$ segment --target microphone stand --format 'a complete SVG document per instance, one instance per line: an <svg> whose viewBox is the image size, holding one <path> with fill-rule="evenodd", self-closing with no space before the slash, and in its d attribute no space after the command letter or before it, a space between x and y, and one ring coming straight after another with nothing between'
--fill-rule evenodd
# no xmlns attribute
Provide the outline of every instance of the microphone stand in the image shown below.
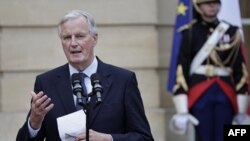
<svg viewBox="0 0 250 141"><path fill-rule="evenodd" d="M86 141L89 141L89 123L88 125L89 121L89 102L87 102L87 107L88 107L85 112L86 116Z"/></svg>
<svg viewBox="0 0 250 141"><path fill-rule="evenodd" d="M89 102L89 97L92 98L93 94L94 93L89 93L91 94L88 94L86 102L86 104L84 104L83 109L84 113L85 111L86 117L86 141L89 141L89 106L90 100Z"/></svg>
<svg viewBox="0 0 250 141"><path fill-rule="evenodd" d="M92 97L92 93L88 94L88 96L86 98L86 104L84 104L83 109L83 110L86 115L86 124L85 122L86 128L86 141L89 141L89 124L88 126L89 120L89 97Z"/></svg>

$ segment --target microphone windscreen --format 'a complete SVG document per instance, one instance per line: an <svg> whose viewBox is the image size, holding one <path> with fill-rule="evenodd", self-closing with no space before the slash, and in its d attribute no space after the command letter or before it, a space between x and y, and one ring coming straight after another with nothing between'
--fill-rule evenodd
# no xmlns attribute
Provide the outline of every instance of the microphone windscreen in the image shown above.
<svg viewBox="0 0 250 141"><path fill-rule="evenodd" d="M81 79L80 73L75 73L71 76L71 80L72 84L76 83L80 83L79 82Z"/></svg>
<svg viewBox="0 0 250 141"><path fill-rule="evenodd" d="M100 77L98 73L94 73L93 75L92 73L90 80L91 78L91 82L93 86L93 83L99 82L100 84Z"/></svg>

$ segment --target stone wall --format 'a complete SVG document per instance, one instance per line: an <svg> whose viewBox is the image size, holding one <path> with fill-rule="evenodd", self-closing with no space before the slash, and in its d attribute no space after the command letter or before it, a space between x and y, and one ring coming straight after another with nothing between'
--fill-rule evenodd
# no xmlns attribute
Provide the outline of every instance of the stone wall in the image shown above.
<svg viewBox="0 0 250 141"><path fill-rule="evenodd" d="M104 61L118 66L127 68L136 72L145 108L155 140L160 141L172 140L172 138L178 139L168 129L168 120L173 111L170 95L166 95L165 88L172 36L172 26L175 15L176 0L165 1L165 0L98 0L76 0L72 1L62 0L55 0L51 1L47 0L27 0L23 1L17 0L2 0L0 3L0 120L0 140L11 141L15 140L16 133L23 123L30 106L30 96L29 92L33 89L34 81L36 75L63 64L66 62L57 33L56 25L59 20L67 11L74 9L84 9L90 12L95 18L98 26L99 38L98 44L96 48L97 55Z"/></svg>

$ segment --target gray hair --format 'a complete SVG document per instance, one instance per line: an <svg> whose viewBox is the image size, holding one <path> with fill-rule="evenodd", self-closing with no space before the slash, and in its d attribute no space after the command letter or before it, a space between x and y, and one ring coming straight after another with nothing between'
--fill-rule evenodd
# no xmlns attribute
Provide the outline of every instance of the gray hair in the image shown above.
<svg viewBox="0 0 250 141"><path fill-rule="evenodd" d="M60 37L61 35L61 25L70 20L75 19L81 17L85 17L87 21L90 34L95 35L93 34L97 34L97 28L95 22L95 21L92 15L85 11L79 10L73 10L71 11L70 11L67 13L66 14L61 20L58 25L58 33Z"/></svg>

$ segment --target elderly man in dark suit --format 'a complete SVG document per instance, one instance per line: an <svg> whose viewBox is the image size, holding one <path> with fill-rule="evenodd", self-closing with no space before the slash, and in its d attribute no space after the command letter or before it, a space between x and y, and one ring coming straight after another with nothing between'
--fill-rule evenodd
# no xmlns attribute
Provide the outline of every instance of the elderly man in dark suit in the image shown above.
<svg viewBox="0 0 250 141"><path fill-rule="evenodd" d="M84 11L78 10L73 10L65 15L59 24L58 28L59 34L64 52L68 61L68 63L59 67L37 76L35 83L34 92L31 92L32 98L30 111L24 124L20 129L17 135L16 141L43 141L44 139L47 141L60 141L59 133L57 123L57 118L74 112L76 111L77 100L75 95L73 95L71 83L71 75L75 73L84 73L87 77L83 80L86 86L87 93L91 93L92 89L92 86L90 82L90 76L95 73L98 73L102 82L103 92L101 97L102 101L100 104L96 105L96 95L92 96L89 103L89 119L88 123L89 127L89 141L153 141L153 139L148 121L146 117L136 78L135 73L128 70L107 64L103 62L94 55L94 48L97 43L98 36L94 20L90 14ZM86 133L83 131L77 135L75 140L86 140Z"/></svg>

